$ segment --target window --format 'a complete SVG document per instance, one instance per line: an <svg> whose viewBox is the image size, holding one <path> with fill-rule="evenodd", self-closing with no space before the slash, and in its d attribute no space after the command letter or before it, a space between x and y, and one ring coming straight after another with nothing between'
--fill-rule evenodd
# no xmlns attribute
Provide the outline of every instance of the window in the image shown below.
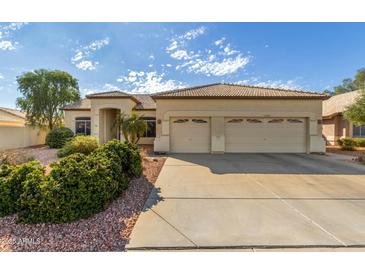
<svg viewBox="0 0 365 274"><path fill-rule="evenodd" d="M176 120L172 123L185 123L189 121L188 119L179 119L177 120Z"/></svg>
<svg viewBox="0 0 365 274"><path fill-rule="evenodd" d="M247 122L250 123L262 123L262 121L258 119L247 119Z"/></svg>
<svg viewBox="0 0 365 274"><path fill-rule="evenodd" d="M288 119L286 120L290 123L303 123L303 121L298 119Z"/></svg>
<svg viewBox="0 0 365 274"><path fill-rule="evenodd" d="M91 121L90 117L78 117L74 120L76 120L75 125L75 130L76 134L86 135L90 135L91 133Z"/></svg>
<svg viewBox="0 0 365 274"><path fill-rule="evenodd" d="M243 122L243 119L235 118L234 119L228 120L227 123L239 123Z"/></svg>
<svg viewBox="0 0 365 274"><path fill-rule="evenodd" d="M207 121L202 119L192 119L192 122L197 123L207 123Z"/></svg>
<svg viewBox="0 0 365 274"><path fill-rule="evenodd" d="M143 136L140 137L156 137L156 119L153 117L143 117L143 121L144 119L147 125L146 130Z"/></svg>
<svg viewBox="0 0 365 274"><path fill-rule="evenodd" d="M365 137L365 125L358 126L354 125L353 126L353 137Z"/></svg>
<svg viewBox="0 0 365 274"><path fill-rule="evenodd" d="M281 123L285 120L283 119L271 119L273 120L269 120L268 123Z"/></svg>

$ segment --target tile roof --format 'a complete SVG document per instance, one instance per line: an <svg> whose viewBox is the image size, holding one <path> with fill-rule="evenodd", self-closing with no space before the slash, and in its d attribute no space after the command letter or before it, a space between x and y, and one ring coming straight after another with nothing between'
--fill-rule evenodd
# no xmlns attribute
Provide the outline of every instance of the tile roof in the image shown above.
<svg viewBox="0 0 365 274"><path fill-rule="evenodd" d="M125 92L119 91L109 91L107 92L103 92L90 94L85 97L88 98L108 98L112 97L121 98L128 98L132 95Z"/></svg>
<svg viewBox="0 0 365 274"><path fill-rule="evenodd" d="M21 118L25 118L24 119L26 118L26 114L25 113L18 110L9 108L1 107L0 106L0 110L4 111L11 114Z"/></svg>
<svg viewBox="0 0 365 274"><path fill-rule="evenodd" d="M356 90L358 91L354 91L341 94L333 96L327 100L323 101L323 107L322 112L324 117L328 117L334 115L344 112L346 107L352 104L356 101L356 99L360 94L360 90Z"/></svg>
<svg viewBox="0 0 365 274"><path fill-rule="evenodd" d="M274 88L251 86L232 84L224 84L219 83L213 84L186 88L170 91L157 93L152 95L152 99L180 98L232 98L261 99L326 99L327 95L311 92L307 92L296 90L291 90Z"/></svg>
<svg viewBox="0 0 365 274"><path fill-rule="evenodd" d="M61 109L68 110L90 110L91 108L91 103L90 99L85 98L72 104L67 105Z"/></svg>
<svg viewBox="0 0 365 274"><path fill-rule="evenodd" d="M151 95L147 94L133 94L132 96L139 101L135 107L134 109L138 110L149 109L156 109L156 104L154 100L152 99Z"/></svg>

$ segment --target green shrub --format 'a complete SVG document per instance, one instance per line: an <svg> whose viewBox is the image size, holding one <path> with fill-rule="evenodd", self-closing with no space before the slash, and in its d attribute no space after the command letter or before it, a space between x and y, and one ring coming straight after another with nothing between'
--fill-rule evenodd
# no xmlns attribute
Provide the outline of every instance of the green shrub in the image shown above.
<svg viewBox="0 0 365 274"><path fill-rule="evenodd" d="M89 217L105 209L112 200L119 196L122 190L127 188L130 177L141 175L142 169L142 162L138 147L114 140L100 147L89 155L78 153L72 154L52 164L52 170L49 175L45 175L45 169L37 162L31 162L21 166L4 166L0 171L0 180L5 180L0 186L3 194L0 198L0 207L5 212L18 212L19 221L25 223L63 223ZM10 205L16 205L13 209Z"/></svg>
<svg viewBox="0 0 365 274"><path fill-rule="evenodd" d="M356 146L357 147L365 147L365 138L353 138L354 142L355 140Z"/></svg>
<svg viewBox="0 0 365 274"><path fill-rule="evenodd" d="M0 166L0 216L4 216L15 213L19 210L19 200L20 196L23 191L23 183L26 179L28 175L36 170L44 173L44 167L37 161L32 161L18 166L4 165Z"/></svg>
<svg viewBox="0 0 365 274"><path fill-rule="evenodd" d="M46 139L46 145L47 145L51 148L60 148L64 146L66 142L70 140L74 135L71 129L62 127L63 128L56 128L52 130L47 134Z"/></svg>
<svg viewBox="0 0 365 274"><path fill-rule="evenodd" d="M354 139L350 138L341 138L338 143L340 144L342 150L346 150L350 151L354 150L355 145L356 147L356 141L355 143Z"/></svg>
<svg viewBox="0 0 365 274"><path fill-rule="evenodd" d="M129 178L136 177L140 176L142 172L142 158L138 146L130 143L125 142L123 143L117 140L112 140L95 150L95 154L102 154L106 157L113 160L114 165L114 169L117 174L122 174L122 173L126 174Z"/></svg>
<svg viewBox="0 0 365 274"><path fill-rule="evenodd" d="M112 178L110 166L110 160L99 156L86 156L82 154L73 154L52 165L51 175L42 177L40 173L34 173L28 177L24 184L24 192L21 196L21 204L20 221L30 223L46 222L55 223L60 223L69 222L88 217L105 209L106 207L118 193L118 184Z"/></svg>
<svg viewBox="0 0 365 274"><path fill-rule="evenodd" d="M74 153L81 153L87 155L88 155L92 152L98 147L98 143L96 138L92 136L76 136L66 143L63 148L62 148L57 152L57 156L60 157L64 157L70 155Z"/></svg>

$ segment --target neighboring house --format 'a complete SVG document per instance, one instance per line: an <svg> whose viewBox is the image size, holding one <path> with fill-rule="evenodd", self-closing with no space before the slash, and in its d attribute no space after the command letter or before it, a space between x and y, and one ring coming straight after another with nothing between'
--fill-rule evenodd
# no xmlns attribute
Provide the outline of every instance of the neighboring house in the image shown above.
<svg viewBox="0 0 365 274"><path fill-rule="evenodd" d="M101 144L116 137L122 139L121 134L113 126L116 116L121 112L142 114L148 125L147 131L140 142L144 144L154 144L154 150L158 152L187 153L259 152L298 153L325 152L325 143L322 137L322 102L327 96L315 93L298 91L227 84L212 84L159 93L138 95L117 91L91 94L79 102L65 107L65 125L70 128L76 133L90 134L97 137Z"/></svg>
<svg viewBox="0 0 365 274"><path fill-rule="evenodd" d="M0 150L5 149L17 148L37 145L44 144L45 140L46 132L42 130L28 126L26 125L26 121L25 114L17 110L8 108L0 107Z"/></svg>
<svg viewBox="0 0 365 274"><path fill-rule="evenodd" d="M333 96L327 100L323 101L323 134L326 138L327 144L332 145L336 145L339 139L345 137L354 137L365 138L365 125L361 126L356 126L351 122L344 119L343 114L347 106L353 104L358 96L360 95L360 91L353 91Z"/></svg>

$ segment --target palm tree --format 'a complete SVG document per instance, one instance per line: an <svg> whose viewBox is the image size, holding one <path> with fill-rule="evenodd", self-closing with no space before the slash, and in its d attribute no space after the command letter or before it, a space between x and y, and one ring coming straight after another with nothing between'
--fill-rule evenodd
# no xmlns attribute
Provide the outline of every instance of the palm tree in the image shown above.
<svg viewBox="0 0 365 274"><path fill-rule="evenodd" d="M142 118L142 116L140 116L134 113L130 116L126 115L123 111L116 119L113 125L113 127L114 127L118 128L119 132L121 130L124 137L126 141L135 144L139 141L140 137L144 134L147 128L147 124L146 123Z"/></svg>

